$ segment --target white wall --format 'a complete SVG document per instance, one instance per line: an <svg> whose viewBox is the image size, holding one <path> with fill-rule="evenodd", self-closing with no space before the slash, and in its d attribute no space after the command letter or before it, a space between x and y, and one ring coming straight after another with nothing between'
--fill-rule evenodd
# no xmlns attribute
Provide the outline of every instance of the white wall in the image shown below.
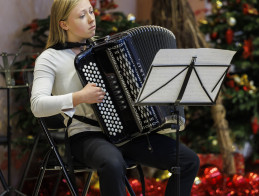
<svg viewBox="0 0 259 196"><path fill-rule="evenodd" d="M118 4L118 8L114 11L121 11L127 15L130 13L134 14L135 16L136 14L136 1L138 0L115 0L116 4Z"/></svg>
<svg viewBox="0 0 259 196"><path fill-rule="evenodd" d="M22 41L27 40L29 36L28 33L22 33L22 29L35 18L44 18L48 16L50 12L51 5L54 0L0 0L0 54L3 52L11 53L15 53L20 45ZM136 14L136 0L114 0L118 5L117 11L122 11L126 14L131 13Z"/></svg>
<svg viewBox="0 0 259 196"><path fill-rule="evenodd" d="M49 13L50 8L52 0L0 0L0 53L4 52L11 53L16 52L22 41L24 41L27 39L26 34L22 32L22 29L35 18L45 18Z"/></svg>

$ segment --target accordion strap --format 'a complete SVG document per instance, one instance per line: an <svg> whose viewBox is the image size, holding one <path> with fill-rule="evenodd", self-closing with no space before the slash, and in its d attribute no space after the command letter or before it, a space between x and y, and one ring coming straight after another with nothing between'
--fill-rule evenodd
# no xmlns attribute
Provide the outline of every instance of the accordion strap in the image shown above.
<svg viewBox="0 0 259 196"><path fill-rule="evenodd" d="M92 125L93 126L100 127L99 123L97 122L99 121L93 120L84 116L73 115L73 118L81 122Z"/></svg>

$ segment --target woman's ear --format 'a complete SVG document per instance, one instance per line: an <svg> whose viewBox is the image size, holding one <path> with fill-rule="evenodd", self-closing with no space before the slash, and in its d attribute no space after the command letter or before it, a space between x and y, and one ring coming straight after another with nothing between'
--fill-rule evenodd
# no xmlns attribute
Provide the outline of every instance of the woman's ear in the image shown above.
<svg viewBox="0 0 259 196"><path fill-rule="evenodd" d="M60 21L59 24L60 27L65 30L68 30L68 27L66 21Z"/></svg>

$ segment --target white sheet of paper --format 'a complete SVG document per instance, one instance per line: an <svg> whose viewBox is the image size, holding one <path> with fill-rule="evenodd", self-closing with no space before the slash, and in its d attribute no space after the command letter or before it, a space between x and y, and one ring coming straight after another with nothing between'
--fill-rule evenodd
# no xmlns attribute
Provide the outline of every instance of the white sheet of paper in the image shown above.
<svg viewBox="0 0 259 196"><path fill-rule="evenodd" d="M215 100L225 76L226 71L230 65L232 59L235 53L235 51L217 49L203 48L199 49L161 49L156 55L150 68L148 75L136 101L136 103L148 104L157 103L174 103L177 99L187 72L189 66L193 57L196 57L195 66L196 73L193 69L187 85L180 103L182 104L187 103L210 103ZM205 88L209 96L206 93L203 87Z"/></svg>

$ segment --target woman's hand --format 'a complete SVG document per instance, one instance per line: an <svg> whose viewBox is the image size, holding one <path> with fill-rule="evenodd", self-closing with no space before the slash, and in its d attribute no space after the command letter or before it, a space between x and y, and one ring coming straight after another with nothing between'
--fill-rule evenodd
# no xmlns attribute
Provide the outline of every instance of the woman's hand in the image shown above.
<svg viewBox="0 0 259 196"><path fill-rule="evenodd" d="M88 83L83 89L74 93L73 94L73 103L74 107L79 104L82 103L86 103L91 104L96 103L100 103L102 102L105 95L105 93L102 89L102 88L96 86L96 84L92 83Z"/></svg>

